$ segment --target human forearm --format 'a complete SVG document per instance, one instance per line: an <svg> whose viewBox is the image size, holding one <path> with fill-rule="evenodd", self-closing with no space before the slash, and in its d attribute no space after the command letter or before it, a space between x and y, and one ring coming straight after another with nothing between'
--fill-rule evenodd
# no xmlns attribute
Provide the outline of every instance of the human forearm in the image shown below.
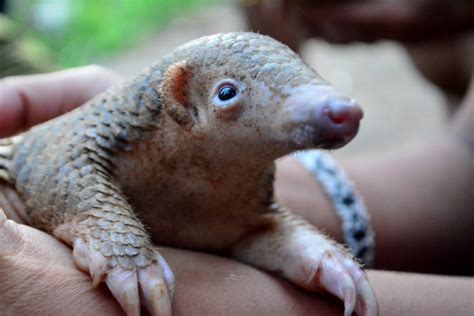
<svg viewBox="0 0 474 316"><path fill-rule="evenodd" d="M0 315L122 315L122 310L105 286L92 287L89 275L78 270L72 259L71 250L53 237L30 227L16 224L3 218L0 223ZM175 249L160 249L176 274L176 286L173 305L176 316L193 314L214 315L233 314L268 315L309 314L316 309L325 315L341 315L343 306L329 295L314 295L298 289L280 278L235 261L221 257Z"/></svg>
<svg viewBox="0 0 474 316"><path fill-rule="evenodd" d="M394 315L471 315L474 308L474 304L472 299L474 292L474 279L466 277L451 277L409 273L402 273L383 271L369 271L368 275L378 297L380 309L380 315L388 316Z"/></svg>
<svg viewBox="0 0 474 316"><path fill-rule="evenodd" d="M381 268L414 271L461 274L472 273L473 260L465 255L473 236L472 225L474 221L472 210L474 203L472 192L474 185L474 171L472 163L472 157L458 141L450 136L442 136L436 141L419 144L393 153L350 162L346 164L347 170L356 183L365 199L371 214L377 235L377 266Z"/></svg>
<svg viewBox="0 0 474 316"><path fill-rule="evenodd" d="M450 273L468 273L472 263L464 254L469 242L473 238L472 225L474 221L471 209L474 204L472 192L474 185L474 170L470 153L455 135L448 134L430 142L423 141L411 147L398 150L388 154L374 155L356 160L352 159L343 165L365 200L374 223L377 241L376 258L376 266L380 268L416 271ZM340 240L341 236L340 225L330 204L319 186L307 171L291 158L279 162L277 174L277 195L283 204L302 215L315 225L323 229Z"/></svg>
<svg viewBox="0 0 474 316"><path fill-rule="evenodd" d="M472 82L470 90L456 116L444 131L427 140L422 139L410 146L387 153L362 159L348 161L345 165L364 196L372 214L378 237L378 267L416 271L473 275L474 258L466 255L466 250L471 247L470 242L474 237L474 214L472 210L474 203L474 86Z"/></svg>
<svg viewBox="0 0 474 316"><path fill-rule="evenodd" d="M12 315L25 314L69 315L82 314L107 315L121 315L122 311L105 287L93 288L90 283L88 275L77 270L72 260L70 249L52 237L31 228L3 221L0 231L0 314ZM341 315L342 307L338 301L327 295L308 293L273 275L225 258L205 254L173 249L161 249L176 274L176 286L174 298L175 315L199 314L214 315L233 314L266 315L299 315L317 313L323 315ZM467 314L473 309L471 301L474 283L473 278L461 278L376 271L369 271L369 278L376 291L382 315Z"/></svg>
<svg viewBox="0 0 474 316"><path fill-rule="evenodd" d="M307 315L316 313L320 315L342 315L341 305L329 296L305 292L284 281L269 274L224 258L189 252L169 249L163 252L175 271L177 278L174 308L178 315L185 315L192 311L196 314L217 315ZM368 275L377 295L381 315L468 315L474 308L472 297L474 290L474 278L452 277L368 270Z"/></svg>
<svg viewBox="0 0 474 316"><path fill-rule="evenodd" d="M176 279L176 285L173 308L176 315L189 315L191 311L196 315L309 315L317 311L322 315L343 315L343 304L328 295L307 292L274 275L240 263L234 260L206 254L173 249L163 249L163 254L175 273Z"/></svg>

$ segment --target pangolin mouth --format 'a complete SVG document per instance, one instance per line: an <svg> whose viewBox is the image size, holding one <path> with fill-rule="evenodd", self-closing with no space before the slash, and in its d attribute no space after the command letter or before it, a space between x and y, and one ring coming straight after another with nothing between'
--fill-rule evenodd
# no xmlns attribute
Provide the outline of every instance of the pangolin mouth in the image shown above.
<svg viewBox="0 0 474 316"><path fill-rule="evenodd" d="M342 133L335 136L333 132L332 135L325 135L325 132L310 125L306 124L302 126L295 128L291 134L291 138L293 143L297 149L315 149L319 148L326 149L337 149L342 147L352 140L356 133L352 131L347 133Z"/></svg>
<svg viewBox="0 0 474 316"><path fill-rule="evenodd" d="M327 149L338 149L344 146L348 143L349 143L352 138L353 137L347 138L348 137L344 137L340 138L335 138L324 141L317 146L318 148Z"/></svg>
<svg viewBox="0 0 474 316"><path fill-rule="evenodd" d="M332 87L325 85L313 85L309 84L299 86L292 89L291 93L285 101L284 107L289 115L289 119L292 131L291 138L298 149L323 148L328 149L334 149L339 148L346 144L357 134L360 122L363 116L363 111L355 100L346 98L335 91Z"/></svg>

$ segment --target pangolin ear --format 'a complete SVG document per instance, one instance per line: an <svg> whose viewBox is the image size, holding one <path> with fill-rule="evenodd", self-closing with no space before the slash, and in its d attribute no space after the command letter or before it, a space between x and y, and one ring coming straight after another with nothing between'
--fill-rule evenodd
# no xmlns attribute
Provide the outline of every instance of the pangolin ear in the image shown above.
<svg viewBox="0 0 474 316"><path fill-rule="evenodd" d="M187 128L193 127L193 119L191 113L191 104L189 98L189 83L192 74L189 66L187 66L185 60L174 64L169 67L164 76L163 83L163 105L166 113L180 125Z"/></svg>

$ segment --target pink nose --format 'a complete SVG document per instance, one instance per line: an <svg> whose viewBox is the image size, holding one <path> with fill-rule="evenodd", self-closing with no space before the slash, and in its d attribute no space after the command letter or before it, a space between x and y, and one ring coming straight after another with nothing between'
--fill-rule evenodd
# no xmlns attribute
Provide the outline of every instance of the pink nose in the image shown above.
<svg viewBox="0 0 474 316"><path fill-rule="evenodd" d="M338 93L330 85L302 85L292 89L291 93L285 103L285 108L290 118L289 122L294 128L295 142L302 148L322 148L333 149L341 147L350 141L357 133L360 122L363 116L363 111L356 101L345 97Z"/></svg>
<svg viewBox="0 0 474 316"><path fill-rule="evenodd" d="M338 99L331 101L325 108L323 112L329 119L333 123L337 125L352 125L356 124L358 125L363 116L363 112L359 105L352 99L350 100Z"/></svg>
<svg viewBox="0 0 474 316"><path fill-rule="evenodd" d="M325 104L323 104L318 116L317 119L323 138L321 148L338 148L351 140L356 134L358 130L360 122L363 116L363 112L362 110L355 100L350 100L344 97L333 97Z"/></svg>

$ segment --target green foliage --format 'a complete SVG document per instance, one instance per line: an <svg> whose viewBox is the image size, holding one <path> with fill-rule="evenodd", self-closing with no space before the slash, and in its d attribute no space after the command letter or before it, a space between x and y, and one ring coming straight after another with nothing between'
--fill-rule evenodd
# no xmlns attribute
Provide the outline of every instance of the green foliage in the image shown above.
<svg viewBox="0 0 474 316"><path fill-rule="evenodd" d="M99 57L103 57L124 48L132 46L141 41L146 40L149 35L167 23L173 18L185 15L194 9L215 2L212 0L69 0L69 17L65 26L56 32L39 32L40 36L51 49L56 52L59 66L66 67L79 65L87 63Z"/></svg>
<svg viewBox="0 0 474 316"><path fill-rule="evenodd" d="M0 78L7 76L34 73L47 71L53 68L51 61L51 52L40 42L34 38L22 32L22 27L5 16L0 13Z"/></svg>

